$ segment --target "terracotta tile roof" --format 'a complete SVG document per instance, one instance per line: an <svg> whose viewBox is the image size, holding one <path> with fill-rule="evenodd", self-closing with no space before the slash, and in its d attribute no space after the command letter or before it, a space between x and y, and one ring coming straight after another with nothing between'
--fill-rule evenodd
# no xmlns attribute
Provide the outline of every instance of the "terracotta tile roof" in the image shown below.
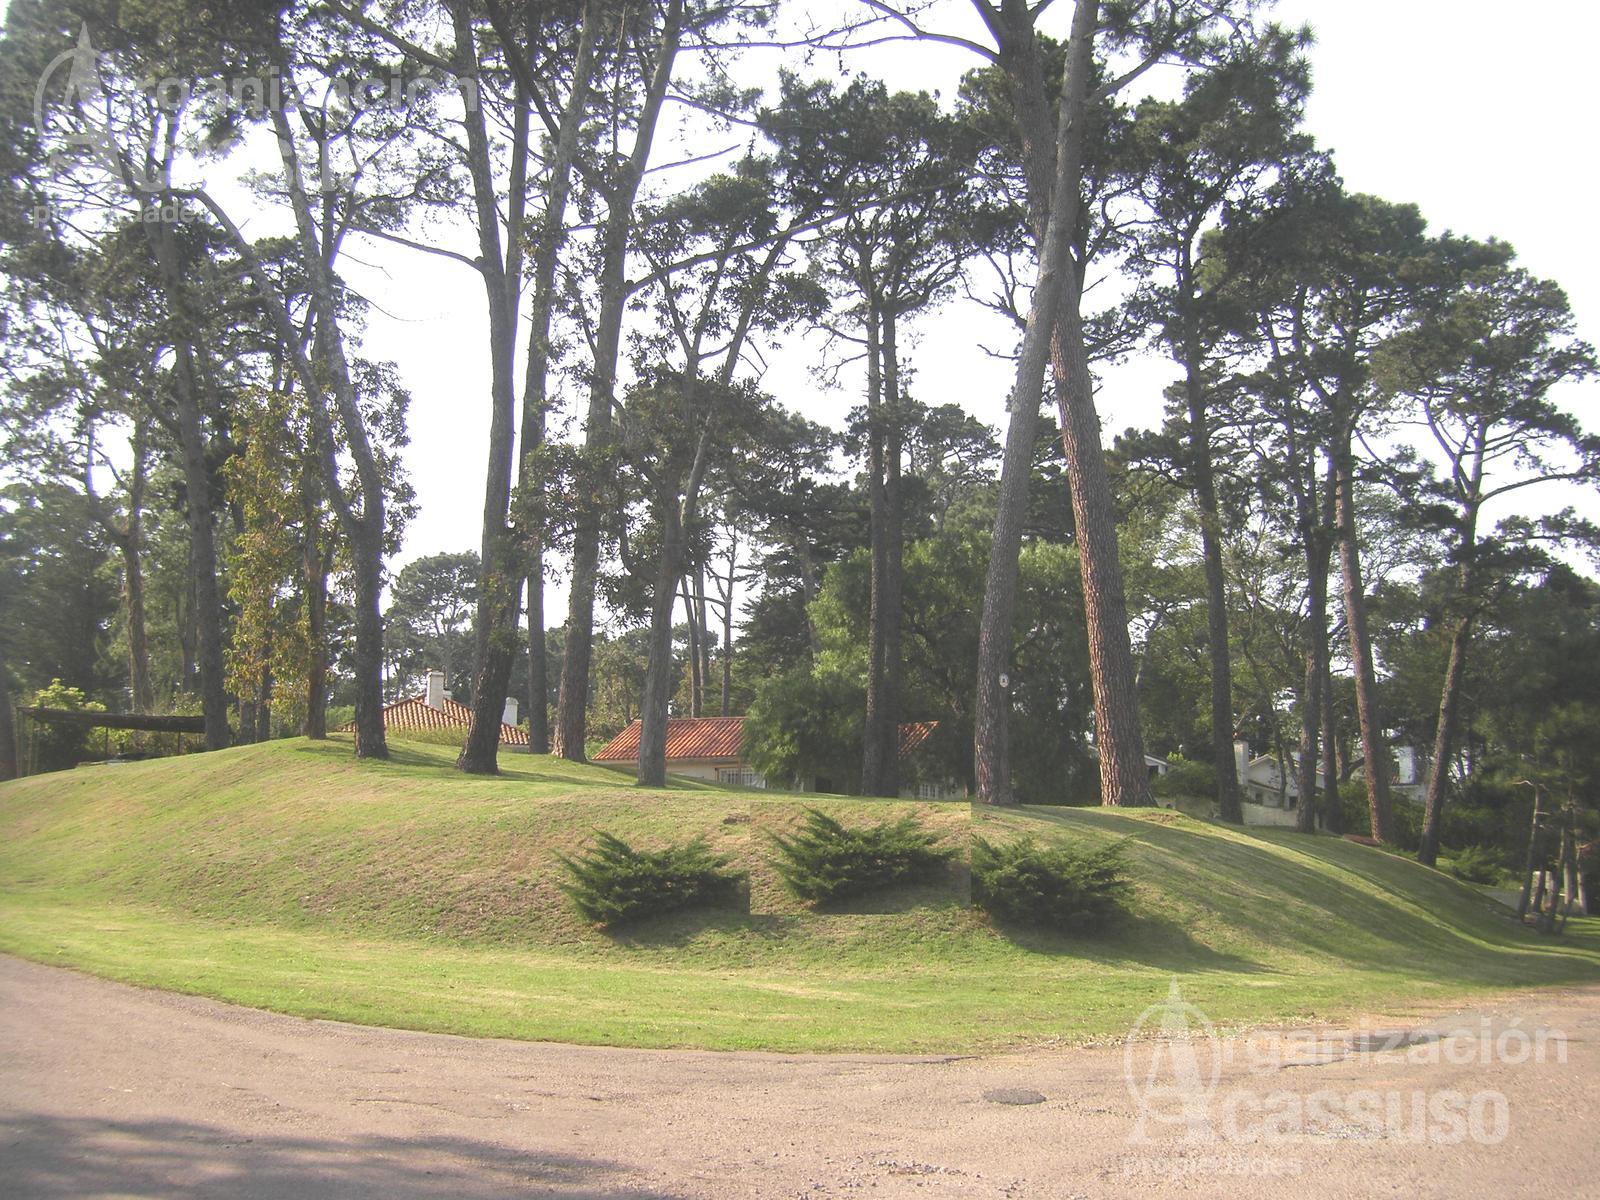
<svg viewBox="0 0 1600 1200"><path fill-rule="evenodd" d="M668 762L719 760L736 762L742 759L744 716L729 717L669 718L667 728L666 758ZM595 762L634 762L638 760L641 723L636 719L593 757ZM900 725L899 754L903 759L921 747L938 727L938 721L927 721Z"/></svg>
<svg viewBox="0 0 1600 1200"><path fill-rule="evenodd" d="M938 721L924 721L899 725L898 755L903 760L920 748L932 735L938 727Z"/></svg>
<svg viewBox="0 0 1600 1200"><path fill-rule="evenodd" d="M425 695L417 695L386 706L384 710L384 724L387 731L424 730L460 730L463 734L471 726L472 709L449 698L444 699L441 709L427 705ZM502 723L501 728L501 744L528 746L529 739L527 729ZM353 732L354 722L341 726L338 732Z"/></svg>
<svg viewBox="0 0 1600 1200"><path fill-rule="evenodd" d="M738 761L742 754L744 716L732 717L670 718L667 725L666 757L668 761L715 760ZM636 719L593 758L597 762L634 762L638 760L641 723Z"/></svg>

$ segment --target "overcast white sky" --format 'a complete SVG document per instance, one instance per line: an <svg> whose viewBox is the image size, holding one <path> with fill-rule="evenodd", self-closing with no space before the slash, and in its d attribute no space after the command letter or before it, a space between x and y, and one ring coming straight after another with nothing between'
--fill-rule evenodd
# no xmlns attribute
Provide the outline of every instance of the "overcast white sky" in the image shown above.
<svg viewBox="0 0 1600 1200"><path fill-rule="evenodd" d="M1317 35L1308 129L1335 157L1350 187L1419 205L1433 229L1510 241L1526 267L1566 286L1588 341L1600 340L1600 255L1593 232L1596 118L1600 113L1593 49L1600 41L1600 6L1589 0L1534 0L1515 9L1487 0L1280 0L1275 16L1286 23L1310 22ZM488 405L482 282L458 263L394 248L352 246L341 263L349 278L374 303L367 352L396 361L413 395L408 465L420 506L399 560L478 545ZM909 353L915 397L929 404L955 402L994 425L1000 422L1011 369L983 354L979 342L1004 348L1012 336L981 311L959 302L919 323ZM846 67L884 77L892 87L953 92L957 79L977 60L957 48L917 44L872 50L849 61ZM1159 420L1169 367L1147 358L1106 370L1099 403L1107 435ZM810 375L818 344L800 337L774 357L764 385L784 404L833 425L858 401L855 389L827 392ZM948 20L960 24L970 10L964 0L947 0ZM557 621L565 595L559 584L550 588L551 621ZM1591 386L1567 396L1575 409L1593 405ZM759 78L775 78L774 63L752 65ZM820 12L854 0L810 0ZM663 145L656 161L679 157Z"/></svg>

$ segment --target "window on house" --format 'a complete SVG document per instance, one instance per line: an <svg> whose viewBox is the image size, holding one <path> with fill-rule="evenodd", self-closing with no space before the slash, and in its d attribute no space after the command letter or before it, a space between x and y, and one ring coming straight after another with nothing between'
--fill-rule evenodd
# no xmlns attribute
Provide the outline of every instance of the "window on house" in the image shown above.
<svg viewBox="0 0 1600 1200"><path fill-rule="evenodd" d="M717 773L718 782L731 785L764 790L768 785L763 775L748 767L735 767L733 768L718 768Z"/></svg>

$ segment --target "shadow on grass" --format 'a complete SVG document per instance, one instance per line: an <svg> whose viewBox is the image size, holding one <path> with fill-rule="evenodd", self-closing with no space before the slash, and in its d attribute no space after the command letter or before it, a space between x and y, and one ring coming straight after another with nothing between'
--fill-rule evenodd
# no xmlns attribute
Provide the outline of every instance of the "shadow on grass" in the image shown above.
<svg viewBox="0 0 1600 1200"><path fill-rule="evenodd" d="M1151 820L1132 815L1035 808L1023 816L1093 840L1130 835L1129 852L1143 885L1140 903L1161 903L1172 921L1184 928L1224 927L1230 936L1262 948L1253 955L1306 956L1428 978L1447 976L1465 985L1503 986L1600 976L1600 965L1586 941L1561 947L1545 944L1490 910L1472 890L1443 874L1369 848L1326 837Z"/></svg>
<svg viewBox="0 0 1600 1200"><path fill-rule="evenodd" d="M754 938L762 942L776 942L789 935L801 919L797 916L778 914L755 914L730 908L692 908L665 914L604 931L607 941L620 948L639 949L681 948L709 934Z"/></svg>
<svg viewBox="0 0 1600 1200"><path fill-rule="evenodd" d="M1211 971L1258 975L1282 974L1281 970L1254 959L1226 953L1198 940L1176 920L1137 912L1124 914L1099 934L1069 934L991 918L990 927L1022 951L1043 956L1073 959L1117 968L1144 967L1169 972Z"/></svg>

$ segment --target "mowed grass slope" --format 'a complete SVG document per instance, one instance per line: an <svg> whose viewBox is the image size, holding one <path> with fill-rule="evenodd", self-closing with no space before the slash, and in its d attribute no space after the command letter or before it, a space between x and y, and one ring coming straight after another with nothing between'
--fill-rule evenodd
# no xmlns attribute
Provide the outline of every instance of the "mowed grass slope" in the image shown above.
<svg viewBox="0 0 1600 1200"><path fill-rule="evenodd" d="M963 843L975 820L969 806L798 796L697 785L640 791L618 772L507 752L498 779L461 777L451 747L398 743L391 763L358 763L338 740L282 742L187 758L43 776L0 786L0 949L126 980L306 1015L462 1033L630 1045L807 1050L957 1051L1116 1036L1179 975L1186 995L1222 1025L1340 1016L1522 985L1600 980L1600 931L1588 920L1554 941L1525 932L1480 893L1440 873L1337 839L1222 827L1171 813L1032 808L979 818L984 834L1095 843L1128 838L1133 916L1110 938L1087 940L994 929L968 908L963 873L818 914L785 895L768 863L770 832L790 829L810 803L848 822L915 812L954 844ZM678 913L610 937L582 923L561 893L557 852L577 850L599 828L644 846L701 835L751 873L751 911Z"/></svg>

